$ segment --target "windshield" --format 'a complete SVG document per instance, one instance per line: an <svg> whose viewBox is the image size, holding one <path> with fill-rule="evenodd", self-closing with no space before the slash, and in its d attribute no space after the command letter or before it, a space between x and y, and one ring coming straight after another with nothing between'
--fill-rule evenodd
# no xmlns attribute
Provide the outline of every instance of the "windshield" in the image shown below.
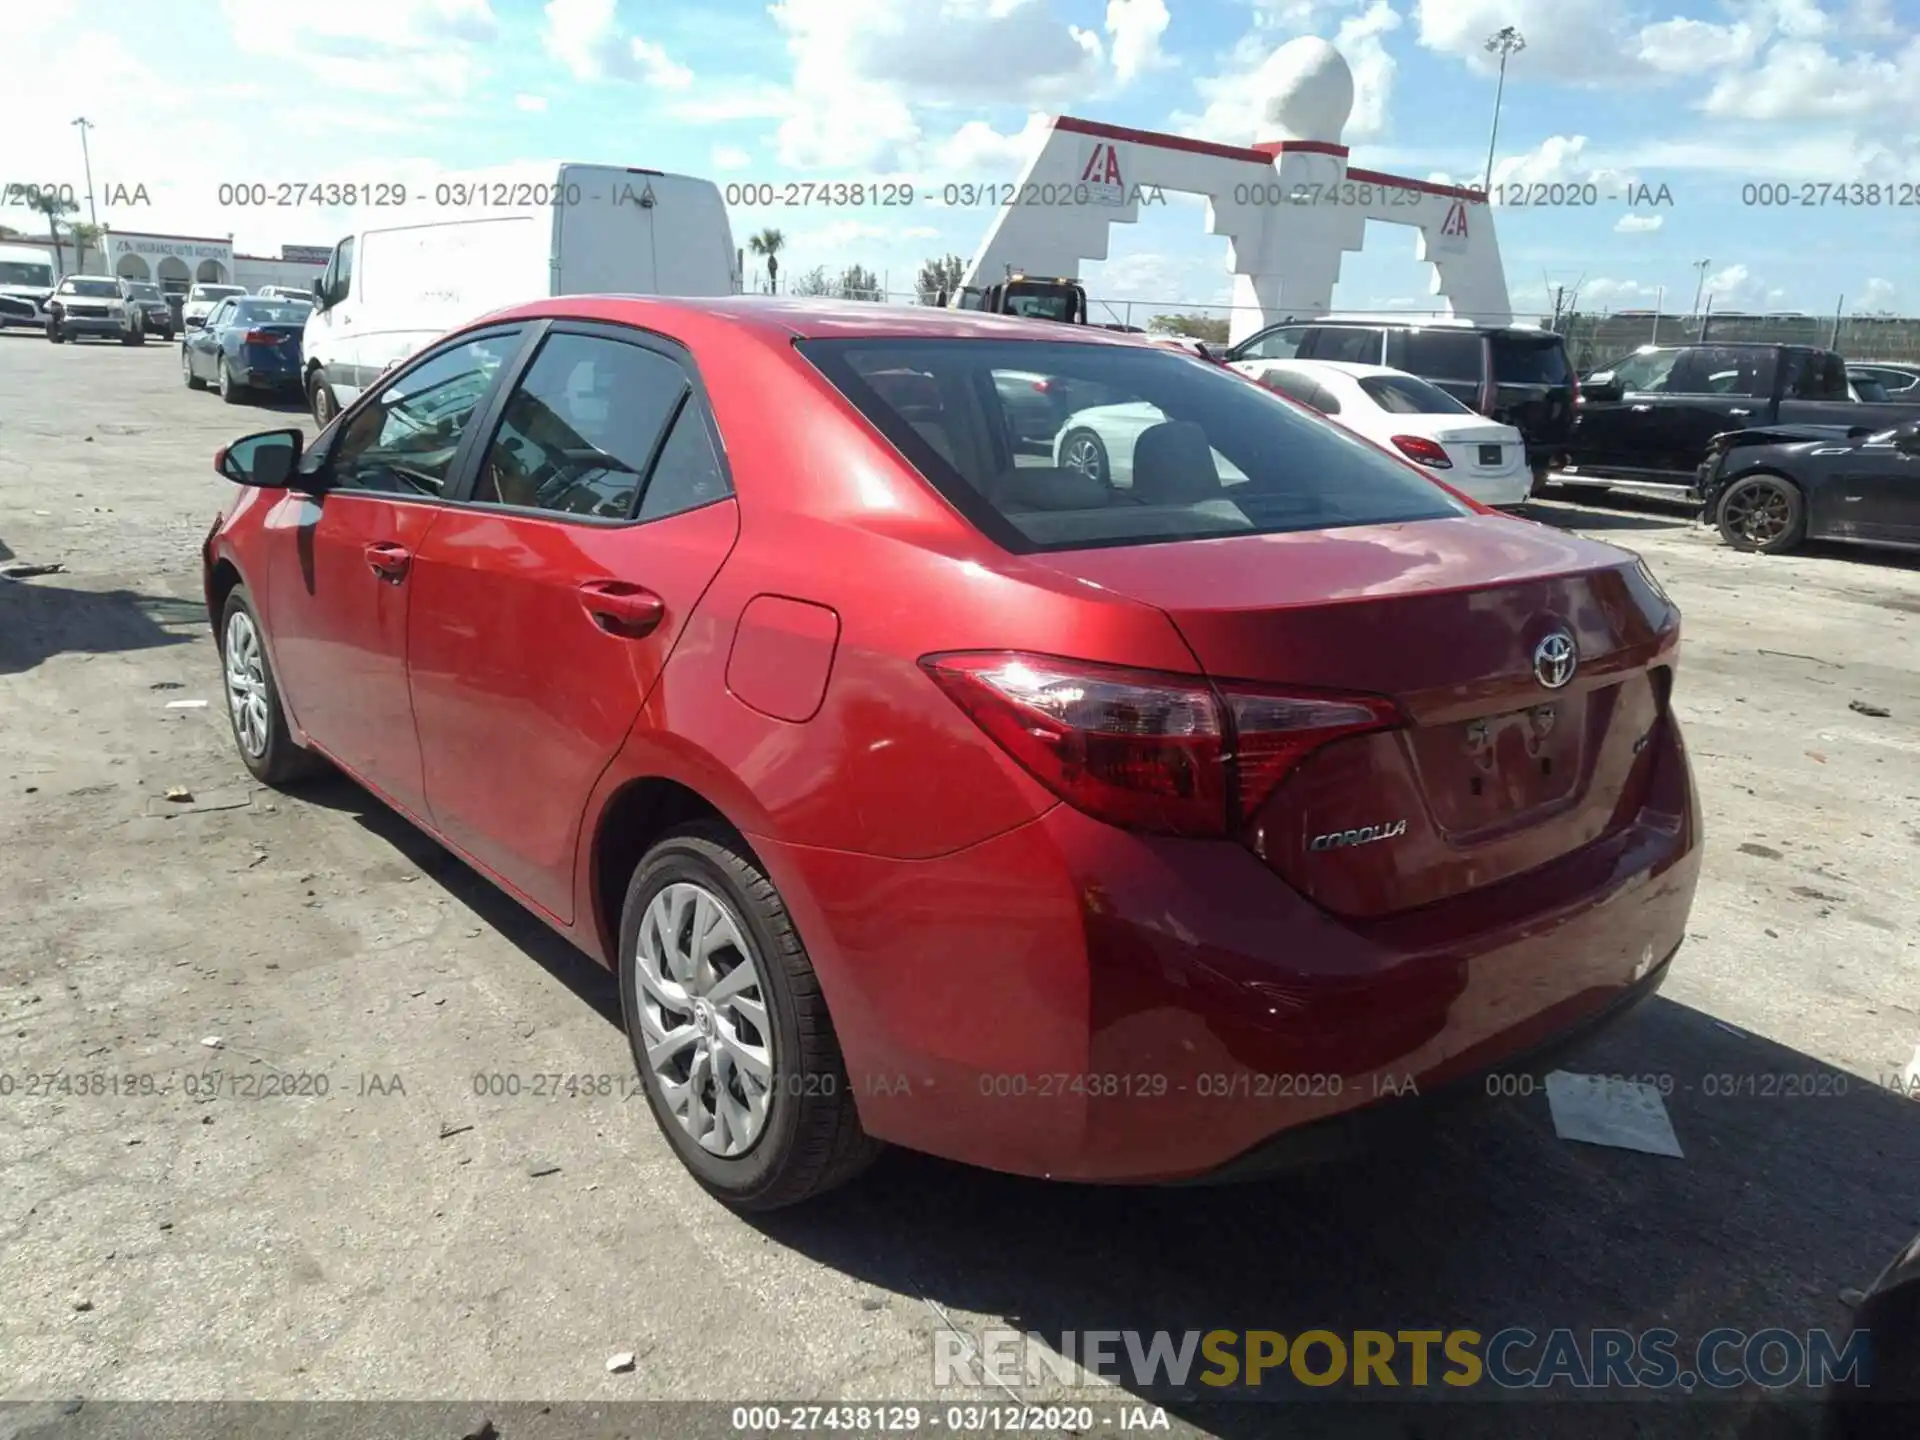
<svg viewBox="0 0 1920 1440"><path fill-rule="evenodd" d="M1389 523L1463 515L1468 511L1425 478L1334 424L1319 419L1225 370L1161 348L1034 341L836 339L801 341L799 349L949 501L995 542L1018 553ZM1010 394L1028 397L1017 411L1006 403ZM1045 387L1010 380L1039 375Z"/></svg>
<svg viewBox="0 0 1920 1440"><path fill-rule="evenodd" d="M295 302L258 299L235 305L231 321L236 324L304 323L312 311L312 306Z"/></svg>
<svg viewBox="0 0 1920 1440"><path fill-rule="evenodd" d="M142 300L157 301L164 298L158 286L150 283L132 283L128 288L134 297Z"/></svg>
<svg viewBox="0 0 1920 1440"><path fill-rule="evenodd" d="M193 299L215 300L231 296L242 295L246 293L242 287L232 286L202 285L194 287L192 294Z"/></svg>
<svg viewBox="0 0 1920 1440"><path fill-rule="evenodd" d="M105 279L88 279L70 277L60 285L60 294L97 298L119 298L121 292L117 281Z"/></svg>
<svg viewBox="0 0 1920 1440"><path fill-rule="evenodd" d="M0 262L0 284L34 287L51 287L53 283L52 265L13 261Z"/></svg>
<svg viewBox="0 0 1920 1440"><path fill-rule="evenodd" d="M1469 414L1476 413L1439 388L1413 376L1362 376L1358 383L1363 392L1384 411L1395 414Z"/></svg>
<svg viewBox="0 0 1920 1440"><path fill-rule="evenodd" d="M1016 289L1009 287L1004 300L1005 313L1031 318L1041 318L1060 321L1069 321L1077 311L1073 291L1057 287L1042 289Z"/></svg>

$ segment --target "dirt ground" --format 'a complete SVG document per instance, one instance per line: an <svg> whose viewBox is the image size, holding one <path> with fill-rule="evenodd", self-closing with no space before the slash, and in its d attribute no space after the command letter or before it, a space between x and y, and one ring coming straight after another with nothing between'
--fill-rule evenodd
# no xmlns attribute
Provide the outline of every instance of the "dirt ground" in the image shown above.
<svg viewBox="0 0 1920 1440"><path fill-rule="evenodd" d="M183 389L176 346L52 345L19 331L0 335L0 560L61 565L61 572L0 583L0 1076L0 1398L815 1399L931 1395L931 1331L1015 1323L1034 1330L1565 1325L1839 1328L1844 1288L1862 1286L1920 1225L1920 1108L1890 1088L1920 1039L1920 566L1838 547L1780 559L1734 554L1669 506L1541 504L1537 517L1640 550L1685 612L1686 639L1676 694L1704 795L1709 850L1689 937L1662 996L1569 1062L1593 1071L1675 1076L1669 1105L1683 1160L1558 1141L1540 1095L1450 1119L1429 1147L1270 1184L1217 1190L1086 1190L1008 1179L902 1154L824 1205L751 1223L712 1203L681 1171L639 1100L476 1094L476 1075L631 1075L612 981L475 875L342 779L283 796L255 787L233 753L200 592L197 546L227 489L208 463L217 443L304 417ZM1174 1405L1176 1432L1267 1434L1253 1406L1222 1419ZM1673 1433L1732 1433L1729 1405ZM260 1093L269 1073L293 1077L293 1095Z"/></svg>

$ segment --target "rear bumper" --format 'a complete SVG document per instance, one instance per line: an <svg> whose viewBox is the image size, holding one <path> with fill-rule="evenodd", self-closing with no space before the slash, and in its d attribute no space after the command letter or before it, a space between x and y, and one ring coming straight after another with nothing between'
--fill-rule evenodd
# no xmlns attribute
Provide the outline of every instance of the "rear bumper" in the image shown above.
<svg viewBox="0 0 1920 1440"><path fill-rule="evenodd" d="M263 389L298 389L303 380L302 367L297 355L288 360L265 361L243 353L233 368L235 379L243 385Z"/></svg>
<svg viewBox="0 0 1920 1440"><path fill-rule="evenodd" d="M1623 831L1526 874L1381 921L1343 921L1310 904L1241 845L1128 836L1065 806L969 850L931 860L901 861L754 841L807 941L833 1012L864 1126L878 1138L994 1169L1053 1178L1116 1182L1188 1180L1273 1162L1247 1158L1281 1136L1465 1081L1608 1022L1653 988L1682 939L1697 880L1701 823L1677 726L1669 723L1649 806Z"/></svg>

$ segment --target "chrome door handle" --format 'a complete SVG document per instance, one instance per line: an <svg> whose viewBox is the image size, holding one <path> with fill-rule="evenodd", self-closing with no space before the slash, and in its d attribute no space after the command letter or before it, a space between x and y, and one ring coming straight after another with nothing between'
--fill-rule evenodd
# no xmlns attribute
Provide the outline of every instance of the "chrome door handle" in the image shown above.
<svg viewBox="0 0 1920 1440"><path fill-rule="evenodd" d="M1734 416L1739 416L1743 417L1748 416L1752 413L1750 409L1746 408L1731 408L1728 413Z"/></svg>
<svg viewBox="0 0 1920 1440"><path fill-rule="evenodd" d="M1651 411L1653 407L1649 404L1636 404L1630 407L1632 413L1646 413Z"/></svg>

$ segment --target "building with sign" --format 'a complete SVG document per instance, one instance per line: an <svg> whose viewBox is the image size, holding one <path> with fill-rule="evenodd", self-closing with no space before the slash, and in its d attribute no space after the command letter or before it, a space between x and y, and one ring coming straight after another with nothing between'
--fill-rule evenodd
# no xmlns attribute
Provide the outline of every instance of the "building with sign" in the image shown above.
<svg viewBox="0 0 1920 1440"><path fill-rule="evenodd" d="M183 294L195 283L239 285L251 291L268 284L310 287L323 271L331 247L282 246L279 258L235 253L231 236L223 238L138 232L107 229L96 247L89 247L83 269L88 273L111 273L130 280L155 282L170 294Z"/></svg>
<svg viewBox="0 0 1920 1440"><path fill-rule="evenodd" d="M1484 192L1351 167L1342 136L1355 98L1351 71L1336 49L1322 40L1302 37L1280 48L1267 72L1280 80L1262 111L1272 139L1241 147L1060 116L1012 191L964 275L962 285L984 287L1015 273L1078 278L1081 261L1106 259L1112 225L1137 221L1140 206L1171 190L1208 198L1208 232L1227 237L1234 283L1230 339L1237 342L1269 324L1328 313L1345 254L1362 250L1369 219L1416 230L1419 259L1433 265L1432 291L1447 313L1489 324L1511 324L1512 308L1491 214Z"/></svg>
<svg viewBox="0 0 1920 1440"><path fill-rule="evenodd" d="M234 282L254 292L264 285L294 286L308 291L323 272L332 247L283 245L278 258L240 254L234 256Z"/></svg>

